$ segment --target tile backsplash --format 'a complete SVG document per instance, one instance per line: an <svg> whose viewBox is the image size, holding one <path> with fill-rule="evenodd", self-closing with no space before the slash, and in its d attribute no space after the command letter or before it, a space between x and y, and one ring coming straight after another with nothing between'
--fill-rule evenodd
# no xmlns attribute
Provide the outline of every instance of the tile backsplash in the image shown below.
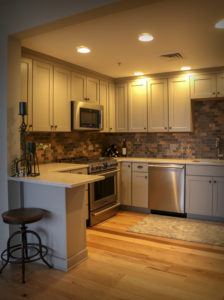
<svg viewBox="0 0 224 300"><path fill-rule="evenodd" d="M88 132L76 132L60 133L40 132L27 134L27 141L35 141L37 144L37 153L40 164L41 163L54 161L61 158L86 156L90 157L95 156L100 156L109 145L114 144L120 149L122 141L125 138L127 142L127 156L167 158L216 158L216 138L220 136L224 142L224 100L207 100L205 101L195 101L193 104L193 113L194 131L191 133L110 133ZM224 152L224 145L222 142L222 151Z"/></svg>

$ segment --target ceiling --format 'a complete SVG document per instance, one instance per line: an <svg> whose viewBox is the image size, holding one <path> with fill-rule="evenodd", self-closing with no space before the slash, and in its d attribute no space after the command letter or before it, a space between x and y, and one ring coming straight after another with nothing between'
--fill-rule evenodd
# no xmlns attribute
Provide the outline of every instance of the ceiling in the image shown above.
<svg viewBox="0 0 224 300"><path fill-rule="evenodd" d="M97 18L38 35L22 40L23 46L92 70L109 76L115 78L133 76L133 72L140 71L146 74L150 74L177 71L183 66L190 65L192 69L196 69L213 67L224 66L224 29L216 29L214 26L216 22L224 18L224 0L158 0L156 2L132 9L121 11ZM138 41L138 35L143 32L147 32L153 35L154 39L152 42L144 43ZM184 59L170 59L158 57L161 54L174 52L176 51L180 52ZM76 46L85 45L91 49L90 54L80 54L76 52Z"/></svg>

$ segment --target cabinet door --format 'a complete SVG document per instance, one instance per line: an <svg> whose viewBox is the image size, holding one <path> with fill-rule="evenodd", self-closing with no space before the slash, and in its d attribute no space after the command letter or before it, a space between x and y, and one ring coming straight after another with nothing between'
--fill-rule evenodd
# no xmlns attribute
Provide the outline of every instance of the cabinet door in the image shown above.
<svg viewBox="0 0 224 300"><path fill-rule="evenodd" d="M217 97L224 97L224 73L221 73L217 75Z"/></svg>
<svg viewBox="0 0 224 300"><path fill-rule="evenodd" d="M213 177L213 215L217 217L224 217L224 177Z"/></svg>
<svg viewBox="0 0 224 300"><path fill-rule="evenodd" d="M28 114L29 115L25 116L25 122L27 123L29 132L30 131L32 131L32 85L32 60L27 58L22 57L21 62L21 96L20 101L25 102L27 102L27 106Z"/></svg>
<svg viewBox="0 0 224 300"><path fill-rule="evenodd" d="M202 98L211 98L216 97L216 74L200 74L196 75L192 75L190 78L191 92L191 98L193 99Z"/></svg>
<svg viewBox="0 0 224 300"><path fill-rule="evenodd" d="M109 102L108 106L109 110L109 131L111 132L115 132L115 85L111 83L109 83Z"/></svg>
<svg viewBox="0 0 224 300"><path fill-rule="evenodd" d="M181 77L173 78L169 79L168 85L169 91L169 132L187 132L192 130L191 107L191 103L189 89L189 76L179 76Z"/></svg>
<svg viewBox="0 0 224 300"><path fill-rule="evenodd" d="M212 177L204 176L186 176L186 212L189 213L201 215L212 216L213 212L212 193Z"/></svg>
<svg viewBox="0 0 224 300"><path fill-rule="evenodd" d="M126 132L128 131L127 114L127 85L125 84L120 84L115 86L115 117L116 131L119 132Z"/></svg>
<svg viewBox="0 0 224 300"><path fill-rule="evenodd" d="M71 100L80 101L85 101L86 99L86 76L78 73L72 72L71 79Z"/></svg>
<svg viewBox="0 0 224 300"><path fill-rule="evenodd" d="M131 199L131 163L123 163L122 161L121 165L120 178L120 200L121 204L131 206L132 202Z"/></svg>
<svg viewBox="0 0 224 300"><path fill-rule="evenodd" d="M148 84L148 91L149 89L148 96L148 131L151 132L167 132L168 130L168 100L167 79L163 79L159 80L150 80Z"/></svg>
<svg viewBox="0 0 224 300"><path fill-rule="evenodd" d="M109 110L108 103L109 105L108 96L108 83L105 81L100 81L100 105L103 105L104 109L103 128L104 126L103 132L108 132L109 130Z"/></svg>
<svg viewBox="0 0 224 300"><path fill-rule="evenodd" d="M51 64L35 61L34 60L33 67L33 131L51 131L53 124L53 67Z"/></svg>
<svg viewBox="0 0 224 300"><path fill-rule="evenodd" d="M53 116L54 120L54 130L57 131L71 131L71 126L70 97L70 73L68 70L56 67L54 69L54 83L53 87L54 95L53 94L54 102L53 110L54 112Z"/></svg>
<svg viewBox="0 0 224 300"><path fill-rule="evenodd" d="M132 172L132 206L137 207L148 208L148 173Z"/></svg>
<svg viewBox="0 0 224 300"><path fill-rule="evenodd" d="M141 80L129 83L128 96L129 118L129 131L132 132L146 132L147 130L147 84L146 80Z"/></svg>
<svg viewBox="0 0 224 300"><path fill-rule="evenodd" d="M89 77L87 77L87 81L86 90L87 100L92 103L97 104L99 104L99 80L95 78Z"/></svg>

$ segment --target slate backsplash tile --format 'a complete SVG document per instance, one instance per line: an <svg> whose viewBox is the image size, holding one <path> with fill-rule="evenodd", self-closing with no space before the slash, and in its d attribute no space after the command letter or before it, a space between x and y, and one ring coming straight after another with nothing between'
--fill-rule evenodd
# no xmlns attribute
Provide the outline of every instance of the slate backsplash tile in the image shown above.
<svg viewBox="0 0 224 300"><path fill-rule="evenodd" d="M28 133L27 140L37 141L37 154L40 163L54 161L61 158L68 157L75 157L86 156L90 157L102 155L103 152L109 145L114 144L120 148L123 139L125 138L127 142L127 156L167 158L216 158L215 140L219 136L224 139L224 100L213 100L209 101L195 101L193 104L193 113L194 131L191 133L108 133L90 132L48 133ZM221 146L223 150L224 145Z"/></svg>

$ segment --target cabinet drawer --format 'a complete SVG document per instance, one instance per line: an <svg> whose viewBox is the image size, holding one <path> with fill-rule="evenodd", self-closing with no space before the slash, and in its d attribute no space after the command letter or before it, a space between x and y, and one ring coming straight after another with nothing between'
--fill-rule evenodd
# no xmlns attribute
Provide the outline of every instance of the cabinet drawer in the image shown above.
<svg viewBox="0 0 224 300"><path fill-rule="evenodd" d="M224 176L224 166L213 166L209 165L205 166L197 165L186 165L186 175L191 175L208 176Z"/></svg>
<svg viewBox="0 0 224 300"><path fill-rule="evenodd" d="M132 163L132 171L137 172L148 172L148 164L146 163Z"/></svg>

